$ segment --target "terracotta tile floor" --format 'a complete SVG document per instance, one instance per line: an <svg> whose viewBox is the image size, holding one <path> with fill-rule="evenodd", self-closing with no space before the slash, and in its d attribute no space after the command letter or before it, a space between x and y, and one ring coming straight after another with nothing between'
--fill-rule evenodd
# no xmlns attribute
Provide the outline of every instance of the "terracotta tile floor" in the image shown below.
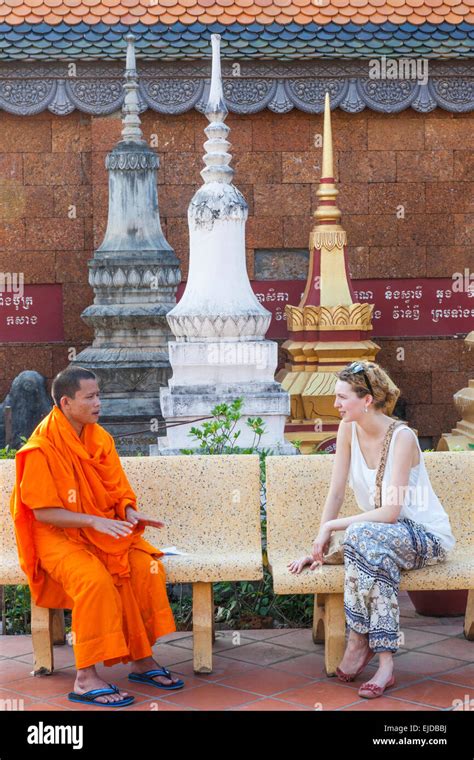
<svg viewBox="0 0 474 760"><path fill-rule="evenodd" d="M416 613L406 592L400 594L400 625L404 638L395 659L396 686L388 691L384 697L373 700L360 699L357 693L360 684L374 672L377 664L372 664L353 683L345 684L324 674L323 644L313 645L310 629L288 629L232 631L216 631L212 675L195 675L192 668L192 633L178 632L163 638L154 649L157 660L185 679L185 689L175 692L167 692L127 681L128 665L97 666L100 674L135 696L135 702L122 710L266 710L325 710L452 711L474 699L474 644L463 637L463 618L426 618ZM31 636L0 636L0 700L10 700L23 710L101 710L118 708L99 708L70 702L66 696L73 688L75 672L72 648L67 645L55 646L55 671L52 676L32 678L32 651Z"/></svg>

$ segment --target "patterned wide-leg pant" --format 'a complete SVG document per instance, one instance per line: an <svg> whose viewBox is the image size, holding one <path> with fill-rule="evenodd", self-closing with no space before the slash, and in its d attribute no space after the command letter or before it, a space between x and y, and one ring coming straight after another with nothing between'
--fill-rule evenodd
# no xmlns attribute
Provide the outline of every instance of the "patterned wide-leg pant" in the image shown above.
<svg viewBox="0 0 474 760"><path fill-rule="evenodd" d="M344 607L347 625L359 634L368 634L369 647L376 653L385 651L396 652L400 644L398 595L401 569L417 569L446 560L446 552L438 538L425 530L424 526L405 517L396 523L366 522L352 523L346 530L344 538L344 560L345 568Z"/></svg>

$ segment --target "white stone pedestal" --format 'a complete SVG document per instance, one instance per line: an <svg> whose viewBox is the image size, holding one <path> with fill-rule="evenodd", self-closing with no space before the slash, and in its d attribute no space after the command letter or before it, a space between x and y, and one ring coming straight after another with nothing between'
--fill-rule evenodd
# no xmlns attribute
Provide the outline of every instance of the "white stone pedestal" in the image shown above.
<svg viewBox="0 0 474 760"><path fill-rule="evenodd" d="M297 453L295 447L284 440L284 426L290 410L289 396L274 379L274 370L277 363L277 343L265 340L244 342L227 341L196 343L170 342L169 347L170 361L174 372L167 388L161 388L160 397L162 413L168 424L167 441L160 442L160 454L178 454L182 448L196 448L196 441L187 434L192 426L200 426L203 422L193 422L197 417L210 416L212 408L217 404L225 403L229 405L238 398L243 398L242 415L233 431L241 430L237 443L238 447L250 447L255 439L254 433L246 423L247 417L262 417L266 433L261 437L259 448L267 448L275 453L288 454ZM172 426L173 422L183 422L187 424Z"/></svg>

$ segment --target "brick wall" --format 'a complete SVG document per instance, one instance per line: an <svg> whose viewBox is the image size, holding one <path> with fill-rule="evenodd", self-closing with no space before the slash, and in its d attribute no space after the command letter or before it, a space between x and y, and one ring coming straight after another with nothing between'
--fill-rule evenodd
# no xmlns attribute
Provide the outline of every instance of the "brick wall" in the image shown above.
<svg viewBox="0 0 474 760"><path fill-rule="evenodd" d="M358 114L332 112L335 167L344 226L348 234L350 268L353 278L448 277L465 267L474 268L474 113L458 115L438 109L426 115L409 110L389 117L366 110ZM68 348L75 347L78 352L91 342L91 332L79 315L92 300L92 292L87 283L87 261L101 241L106 228L108 196L104 157L121 135L120 113L98 119L76 112L62 118L45 112L28 118L1 113L0 146L0 271L24 271L25 283L63 283L65 341L61 344L14 344L0 346L0 401L16 375L24 369L35 369L50 379L68 363ZM306 250L321 168L321 153L317 136L322 133L322 115L310 115L295 110L283 116L266 111L250 116L228 115L235 182L248 201L247 265L250 278L255 278L255 250L274 251L275 278L294 278L303 257L285 256L285 252ZM380 339L378 359L403 390L409 420L423 436L437 437L454 426L458 417L451 396L473 376L474 352L468 353L461 339L401 340ZM157 179L163 232L181 260L183 278L187 278L188 256L187 206L201 179L205 118L195 111L176 116L164 116L148 111L141 118L145 138L157 141L161 164ZM396 347L405 347L405 362L396 361ZM405 209L405 219L397 219L396 210L401 203ZM76 219L67 217L70 205L76 206Z"/></svg>

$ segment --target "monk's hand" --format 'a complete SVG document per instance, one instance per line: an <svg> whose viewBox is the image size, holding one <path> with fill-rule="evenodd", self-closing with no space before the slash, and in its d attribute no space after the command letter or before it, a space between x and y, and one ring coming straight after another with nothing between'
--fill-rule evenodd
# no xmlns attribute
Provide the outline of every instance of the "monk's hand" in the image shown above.
<svg viewBox="0 0 474 760"><path fill-rule="evenodd" d="M125 513L127 520L133 523L134 526L138 525L154 527L161 528L165 526L165 523L151 516L145 514L136 510L132 506L127 506Z"/></svg>
<svg viewBox="0 0 474 760"><path fill-rule="evenodd" d="M165 523L152 516L149 516L142 513L137 513L140 526L141 525L148 526L152 527L161 528L165 527Z"/></svg>
<svg viewBox="0 0 474 760"><path fill-rule="evenodd" d="M133 526L129 521L113 520L113 519L94 516L93 522L91 527L99 532L112 536L118 539L122 537L127 536L133 533Z"/></svg>
<svg viewBox="0 0 474 760"><path fill-rule="evenodd" d="M139 520L138 519L138 513L133 506L129 505L128 504L125 510L125 516L127 521L131 523L134 527L138 525Z"/></svg>

